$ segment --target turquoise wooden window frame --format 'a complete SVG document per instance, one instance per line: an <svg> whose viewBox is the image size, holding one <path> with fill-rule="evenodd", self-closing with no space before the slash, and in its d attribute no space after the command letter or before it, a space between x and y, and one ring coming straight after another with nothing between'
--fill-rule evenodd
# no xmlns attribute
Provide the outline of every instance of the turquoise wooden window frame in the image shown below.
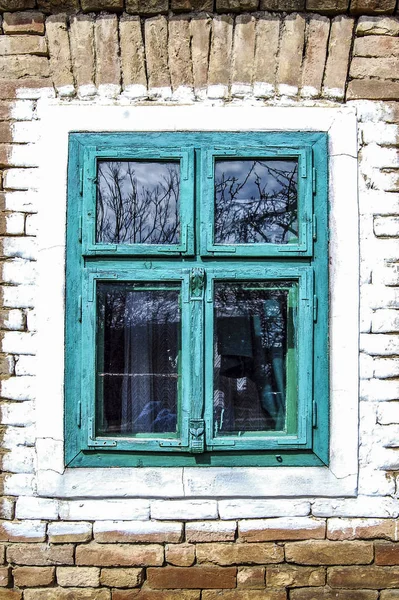
<svg viewBox="0 0 399 600"><path fill-rule="evenodd" d="M327 192L327 135L319 132L174 133L71 133L69 143L66 291L65 433L65 462L69 467L158 466L319 466L328 464L329 415L328 356L328 215ZM179 397L180 407L176 434L137 436L96 436L96 305L95 298L97 282L157 282L168 281L181 285L182 339L181 383ZM213 367L213 281L267 281L290 280L298 283L297 390L296 427L284 434L278 433L214 436L212 423ZM298 202L298 221L301 225L298 243L282 245L272 244L237 245L220 248L210 237L213 215L213 177L209 177L209 168L219 156L238 158L297 158L299 167ZM183 174L180 192L181 244L166 246L143 244L112 245L95 243L96 167L98 159L122 160L179 160Z"/></svg>

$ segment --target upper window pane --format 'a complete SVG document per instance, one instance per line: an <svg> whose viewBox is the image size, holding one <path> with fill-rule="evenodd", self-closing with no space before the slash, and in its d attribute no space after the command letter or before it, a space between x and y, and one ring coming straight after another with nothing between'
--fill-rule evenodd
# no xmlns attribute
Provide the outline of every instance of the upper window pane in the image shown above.
<svg viewBox="0 0 399 600"><path fill-rule="evenodd" d="M298 212L297 181L298 161L294 159L278 160L277 159L257 159L215 160L215 215L214 244L245 244L256 243L285 244L298 242Z"/></svg>
<svg viewBox="0 0 399 600"><path fill-rule="evenodd" d="M180 244L179 198L180 190L180 161L156 161L152 160L126 161L99 160L97 170L96 242L104 244Z"/></svg>

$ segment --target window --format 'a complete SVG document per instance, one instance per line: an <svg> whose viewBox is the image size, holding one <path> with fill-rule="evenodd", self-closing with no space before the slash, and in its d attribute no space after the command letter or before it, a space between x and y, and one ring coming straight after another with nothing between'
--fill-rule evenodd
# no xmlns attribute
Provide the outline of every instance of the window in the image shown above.
<svg viewBox="0 0 399 600"><path fill-rule="evenodd" d="M161 133L71 133L69 140L66 300L66 463L70 466L235 466L320 466L328 463L328 344L327 133L259 133L165 132Z"/></svg>

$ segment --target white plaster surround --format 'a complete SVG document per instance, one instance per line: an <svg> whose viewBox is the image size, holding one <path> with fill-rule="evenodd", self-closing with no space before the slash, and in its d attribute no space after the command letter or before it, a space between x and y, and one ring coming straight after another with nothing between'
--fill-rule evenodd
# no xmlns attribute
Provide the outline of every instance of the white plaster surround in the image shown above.
<svg viewBox="0 0 399 600"><path fill-rule="evenodd" d="M36 412L37 430L37 494L44 497L67 498L203 498L328 497L357 495L358 457L359 252L357 158L357 123L355 107L286 107L254 106L253 100L240 106L211 106L201 103L183 106L127 106L123 100L111 103L103 99L88 103L80 100L65 101L43 96L38 102L37 115L39 122L38 142L31 149L38 161L39 221L38 242L37 345L38 367ZM219 468L215 467L179 468L64 468L63 427L65 245L68 143L68 133L72 131L238 131L327 131L329 136L330 268L330 424L330 467L249 467Z"/></svg>

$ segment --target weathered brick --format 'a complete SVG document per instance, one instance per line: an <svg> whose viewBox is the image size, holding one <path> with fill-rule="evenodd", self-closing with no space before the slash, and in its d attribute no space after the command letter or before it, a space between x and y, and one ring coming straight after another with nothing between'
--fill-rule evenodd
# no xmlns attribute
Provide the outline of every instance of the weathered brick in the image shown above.
<svg viewBox="0 0 399 600"><path fill-rule="evenodd" d="M193 520L195 521L199 519L216 519L218 515L217 500L157 500L152 502L151 507L151 518L161 520Z"/></svg>
<svg viewBox="0 0 399 600"><path fill-rule="evenodd" d="M284 20L278 60L277 83L281 94L293 95L297 94L301 79L301 71L304 42L305 26L306 22L304 17L299 14L287 16Z"/></svg>
<svg viewBox="0 0 399 600"><path fill-rule="evenodd" d="M147 86L144 46L142 37L141 22L139 17L126 16L121 18L119 23L120 41L121 63L124 88L133 85L143 85L144 91Z"/></svg>
<svg viewBox="0 0 399 600"><path fill-rule="evenodd" d="M328 97L332 97L340 99L344 97L349 61L349 54L351 48L354 20L345 16L340 16L333 19L331 27L327 59L323 84L324 95Z"/></svg>
<svg viewBox="0 0 399 600"><path fill-rule="evenodd" d="M388 81L384 81L373 79L364 79L360 80L353 80L348 83L347 98L349 100L365 99L376 100L391 100L399 97L399 82Z"/></svg>
<svg viewBox="0 0 399 600"><path fill-rule="evenodd" d="M261 592L257 590L242 589L230 590L204 590L201 595L202 600L271 600L287 600L287 595L285 590L276 590L266 589Z"/></svg>
<svg viewBox="0 0 399 600"><path fill-rule="evenodd" d="M43 36L31 35L14 35L12 36L0 36L0 56L31 54L34 55L47 55L47 46L45 38Z"/></svg>
<svg viewBox="0 0 399 600"><path fill-rule="evenodd" d="M250 15L240 15L236 17L236 22L234 32L233 52L232 63L232 82L235 84L252 84L255 49L255 29L256 21L254 17ZM240 91L236 85L236 92Z"/></svg>
<svg viewBox="0 0 399 600"><path fill-rule="evenodd" d="M333 14L346 12L349 6L350 0L306 0L306 7L308 11L315 11L320 13Z"/></svg>
<svg viewBox="0 0 399 600"><path fill-rule="evenodd" d="M211 27L212 21L207 15L199 15L192 18L190 22L191 48L193 75L194 86L196 90L201 90L205 88L207 83L208 63Z"/></svg>
<svg viewBox="0 0 399 600"><path fill-rule="evenodd" d="M381 565L394 566L399 565L399 543L379 542L375 542L375 565Z"/></svg>
<svg viewBox="0 0 399 600"><path fill-rule="evenodd" d="M14 590L12 590L0 589L0 600L21 600L22 598L22 591Z"/></svg>
<svg viewBox="0 0 399 600"><path fill-rule="evenodd" d="M143 581L144 574L144 570L139 568L101 568L100 583L103 586L123 588L134 588L140 586Z"/></svg>
<svg viewBox="0 0 399 600"><path fill-rule="evenodd" d="M147 67L148 82L149 88L170 88L170 77L168 67L168 26L166 18L162 16L159 16L145 21L145 44Z"/></svg>
<svg viewBox="0 0 399 600"><path fill-rule="evenodd" d="M192 565L195 560L195 546L191 544L167 544L165 548L165 558L166 562L175 566L187 567Z"/></svg>
<svg viewBox="0 0 399 600"><path fill-rule="evenodd" d="M328 570L327 581L331 588L370 589L395 588L399 586L399 567L371 566L365 567L332 567Z"/></svg>
<svg viewBox="0 0 399 600"><path fill-rule="evenodd" d="M199 563L210 562L225 566L235 564L254 564L277 563L283 561L284 555L282 547L275 544L269 543L262 544L262 543L243 544L231 543L205 543L197 546L197 560Z"/></svg>
<svg viewBox="0 0 399 600"><path fill-rule="evenodd" d="M171 81L173 92L181 86L193 87L193 83L192 64L190 48L190 29L189 18L182 16L169 18L168 45L168 62Z"/></svg>
<svg viewBox="0 0 399 600"><path fill-rule="evenodd" d="M112 592L112 600L199 600L201 592L200 590L151 590L148 587L134 590L120 590L114 589Z"/></svg>
<svg viewBox="0 0 399 600"><path fill-rule="evenodd" d="M379 596L380 600L398 600L399 596L399 590L382 590Z"/></svg>
<svg viewBox="0 0 399 600"><path fill-rule="evenodd" d="M377 600L378 594L375 592L368 590L331 590L327 588L301 588L303 589L293 590L290 593L290 599L295 600Z"/></svg>
<svg viewBox="0 0 399 600"><path fill-rule="evenodd" d="M98 542L127 542L165 543L163 542L176 543L181 542L183 537L183 523L171 522L141 521L134 522L118 521L99 521L94 524L94 539Z"/></svg>
<svg viewBox="0 0 399 600"><path fill-rule="evenodd" d="M399 57L379 58L372 58L354 57L351 63L350 72L351 77L361 79L371 77L378 77L381 79L389 79L395 71L395 70L399 68Z"/></svg>
<svg viewBox="0 0 399 600"><path fill-rule="evenodd" d="M269 97L273 92L276 78L277 60L276 49L278 46L279 35L281 22L280 18L274 15L264 15L259 18L256 25L256 42L253 79L254 83L254 95L261 97Z"/></svg>
<svg viewBox="0 0 399 600"><path fill-rule="evenodd" d="M117 10L115 11L123 10L124 4L123 0L81 0L82 10L86 12L95 11L105 11L109 10L112 11Z"/></svg>
<svg viewBox="0 0 399 600"><path fill-rule="evenodd" d="M163 546L153 544L145 545L136 545L128 546L121 544L104 545L92 542L88 544L76 546L76 564L88 566L136 566L159 565L163 564L164 555Z"/></svg>
<svg viewBox="0 0 399 600"><path fill-rule="evenodd" d="M0 570L0 587L8 587L9 583L10 583L10 568L8 567L1 567Z"/></svg>
<svg viewBox="0 0 399 600"><path fill-rule="evenodd" d="M94 26L93 19L86 15L73 15L70 20L70 36L73 71L78 88L82 86L94 86L95 72L94 49Z"/></svg>
<svg viewBox="0 0 399 600"><path fill-rule="evenodd" d="M21 80L9 76L6 80L1 82L0 91L0 99L14 99L16 95L16 91L23 88L25 96L35 99L39 98L42 92L43 88L47 88L46 93L51 85L50 79L47 79L48 75L44 76L40 76L36 77L28 77ZM48 63L46 59L44 59Z"/></svg>
<svg viewBox="0 0 399 600"><path fill-rule="evenodd" d="M169 4L168 0L126 0L126 8L127 12L136 14L151 15L155 15L164 13L168 12Z"/></svg>
<svg viewBox="0 0 399 600"><path fill-rule="evenodd" d="M325 584L326 576L326 570L322 567L295 567L280 565L277 567L268 566L266 569L266 585L268 586L277 588L282 587L290 587L321 586Z"/></svg>
<svg viewBox="0 0 399 600"><path fill-rule="evenodd" d="M280 518L264 519L244 520L239 522L239 538L244 541L249 542L292 540L319 539L324 539L326 525L324 520L306 517L299 517L295 518L285 517Z"/></svg>
<svg viewBox="0 0 399 600"><path fill-rule="evenodd" d="M362 14L367 13L371 14L386 13L393 13L395 9L396 4L395 0L351 0L350 8L350 12L354 14Z"/></svg>
<svg viewBox="0 0 399 600"><path fill-rule="evenodd" d="M64 587L98 587L100 578L100 569L97 567L57 567L56 574L58 584Z"/></svg>
<svg viewBox="0 0 399 600"><path fill-rule="evenodd" d="M65 15L59 14L49 16L46 22L46 33L49 49L51 73L54 84L57 88L73 88L74 82L71 69L71 60L69 38L67 27L67 19Z"/></svg>
<svg viewBox="0 0 399 600"><path fill-rule="evenodd" d="M172 567L168 566L161 568L153 568L151 567L147 569L147 580L148 584L151 588L164 589L175 589L180 588L193 589L197 588L202 589L216 588L217 589L236 588L236 577L237 569L234 567L221 568L217 567L196 566L190 567Z"/></svg>
<svg viewBox="0 0 399 600"><path fill-rule="evenodd" d="M90 541L92 537L92 523L76 522L53 522L48 525L48 536L50 543L73 543Z"/></svg>
<svg viewBox="0 0 399 600"><path fill-rule="evenodd" d="M15 567L13 570L14 584L19 587L30 587L49 586L53 584L55 580L55 567Z"/></svg>
<svg viewBox="0 0 399 600"><path fill-rule="evenodd" d="M48 77L50 72L48 61L46 57L27 55L14 55L12 56L0 57L0 78L21 78L26 76L39 77Z"/></svg>
<svg viewBox="0 0 399 600"><path fill-rule="evenodd" d="M61 564L68 565L73 564L73 545L61 545L55 546L44 544L15 544L7 547L7 559L9 562L23 565L34 565L41 566Z"/></svg>
<svg viewBox="0 0 399 600"><path fill-rule="evenodd" d="M236 521L204 521L200 522L187 523L185 528L186 540L189 542L214 542L233 541L235 538L235 534L237 527Z"/></svg>
<svg viewBox="0 0 399 600"><path fill-rule="evenodd" d="M115 86L115 93L119 93L120 79L119 46L118 37L118 20L115 15L103 14L97 18L95 25L95 36L96 72L95 79L97 87L102 85L109 86Z"/></svg>
<svg viewBox="0 0 399 600"><path fill-rule="evenodd" d="M44 34L44 17L43 13L36 11L26 11L24 12L19 12L13 13L9 12L5 12L3 16L3 29L5 34L19 34L23 33L28 34Z"/></svg>
<svg viewBox="0 0 399 600"><path fill-rule="evenodd" d="M265 567L239 567L237 574L237 587L244 589L265 589Z"/></svg>
<svg viewBox="0 0 399 600"><path fill-rule="evenodd" d="M213 12L213 0L171 0L170 6L172 11L176 12L183 11L202 11Z"/></svg>
<svg viewBox="0 0 399 600"><path fill-rule="evenodd" d="M373 558L373 544L370 542L336 542L315 540L311 541L287 543L285 547L286 559L288 562L292 562L300 564L318 565L353 564L368 564L372 562Z"/></svg>
<svg viewBox="0 0 399 600"><path fill-rule="evenodd" d="M330 30L330 22L328 18L315 15L310 18L307 24L306 33L306 45L302 71L301 90L302 95L311 97L320 95L326 57L329 32Z"/></svg>
<svg viewBox="0 0 399 600"><path fill-rule="evenodd" d="M210 57L209 61L208 80L208 85L220 85L225 88L221 95L227 93L227 87L229 83L230 71L233 25L233 19L226 15L214 17L212 24L212 33Z"/></svg>
<svg viewBox="0 0 399 600"><path fill-rule="evenodd" d="M305 6L305 0L260 0L260 9L270 11L300 11L304 10Z"/></svg>
<svg viewBox="0 0 399 600"><path fill-rule="evenodd" d="M80 6L79 5L79 0L37 0L38 8L42 10L47 13L58 12L61 10L64 11L70 11L79 10Z"/></svg>
<svg viewBox="0 0 399 600"><path fill-rule="evenodd" d="M216 12L232 12L253 11L258 9L259 0L216 0Z"/></svg>
<svg viewBox="0 0 399 600"><path fill-rule="evenodd" d="M399 39L391 36L384 36L380 35L378 36L369 36L356 38L353 52L354 56L367 57L380 57L399 56Z"/></svg>
<svg viewBox="0 0 399 600"><path fill-rule="evenodd" d="M11 11L22 11L26 9L35 8L35 0L0 0L0 10Z"/></svg>
<svg viewBox="0 0 399 600"><path fill-rule="evenodd" d="M0 523L0 541L21 542L38 542L45 541L46 529L46 524L39 521L30 521L12 522L4 521Z"/></svg>
<svg viewBox="0 0 399 600"><path fill-rule="evenodd" d="M360 519L330 518L327 522L327 537L332 540L341 540L364 539L383 538L391 540L395 538L396 522L392 519Z"/></svg>
<svg viewBox="0 0 399 600"><path fill-rule="evenodd" d="M392 17L375 17L361 16L358 21L356 32L357 35L388 35L397 36L399 33L399 19Z"/></svg>
<svg viewBox="0 0 399 600"><path fill-rule="evenodd" d="M71 588L64 589L60 588L45 589L32 589L24 591L24 600L111 600L111 595L110 590L102 589L93 589Z"/></svg>

